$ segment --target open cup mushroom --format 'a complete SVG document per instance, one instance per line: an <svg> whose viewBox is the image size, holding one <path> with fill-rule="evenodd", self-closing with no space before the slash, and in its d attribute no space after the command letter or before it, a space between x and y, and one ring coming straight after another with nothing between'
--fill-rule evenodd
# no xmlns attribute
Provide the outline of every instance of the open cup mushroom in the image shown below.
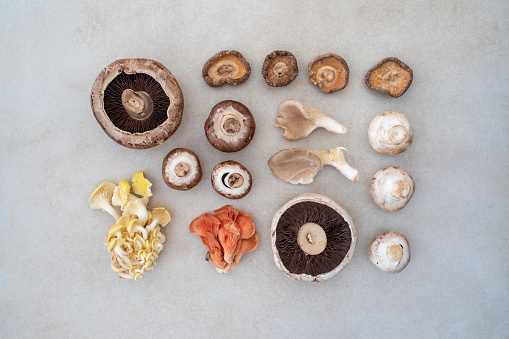
<svg viewBox="0 0 509 339"><path fill-rule="evenodd" d="M155 61L147 59L121 59L110 64L100 73L93 85L91 95L92 110L98 122L109 137L119 144L128 148L143 149L153 147L167 140L179 127L182 117L184 102L183 94L178 83L173 75L161 64Z"/></svg>
<svg viewBox="0 0 509 339"><path fill-rule="evenodd" d="M296 280L311 281L325 281L338 273L351 261L356 245L356 230L352 219L348 212L339 204L330 198L322 195L309 193L297 196L288 201L275 213L271 225L271 239L273 255L276 266L289 277Z"/></svg>
<svg viewBox="0 0 509 339"><path fill-rule="evenodd" d="M368 254L370 259L373 264L383 271L389 273L400 273L408 264L411 256L409 243L405 236L400 233L395 231L391 231L383 234L375 238L371 243L368 250Z"/></svg>
<svg viewBox="0 0 509 339"><path fill-rule="evenodd" d="M345 60L337 54L329 53L318 56L309 63L308 68L309 76L310 80L314 85L318 85L321 90L326 93L330 93L344 89L347 86L349 78L349 69Z"/></svg>
<svg viewBox="0 0 509 339"><path fill-rule="evenodd" d="M215 166L211 174L211 182L214 189L217 193L229 199L240 199L246 196L250 192L252 184L252 180L250 172L240 163L233 161L225 161Z"/></svg>
<svg viewBox="0 0 509 339"><path fill-rule="evenodd" d="M390 212L397 211L405 207L412 197L415 190L415 184L413 179L407 171L398 167L387 167L377 172L374 176L371 183L371 195L374 202L382 209Z"/></svg>
<svg viewBox="0 0 509 339"><path fill-rule="evenodd" d="M395 98L402 96L410 86L413 80L413 70L404 63L398 59L393 57L389 57L382 60L368 71L365 77L365 81L368 88L374 91L380 92Z"/></svg>
<svg viewBox="0 0 509 339"><path fill-rule="evenodd" d="M368 135L371 146L378 152L384 154L398 154L403 152L412 144L413 138L413 130L409 121L405 115L399 112L392 111L388 111L379 114L372 120L369 126Z"/></svg>
<svg viewBox="0 0 509 339"><path fill-rule="evenodd" d="M163 161L162 170L162 175L165 182L171 188L178 190L188 190L196 186L200 181L202 177L202 171L199 159L195 153L190 150L183 148L177 148L167 154Z"/></svg>
<svg viewBox="0 0 509 339"><path fill-rule="evenodd" d="M246 106L239 102L231 100L225 100L215 105L212 109L208 118L205 123L205 132L207 139L213 147L223 152L235 152L243 149L250 143L255 133L256 125L253 117L250 111Z"/></svg>
<svg viewBox="0 0 509 339"><path fill-rule="evenodd" d="M276 50L266 56L262 69L262 74L267 84L272 87L282 87L291 83L298 75L298 67L296 57L291 53L286 51Z"/></svg>
<svg viewBox="0 0 509 339"><path fill-rule="evenodd" d="M222 51L216 54L207 61L204 66L202 72L202 76L207 84L212 87L218 87L223 85L226 83L233 85L239 85L246 81L249 77L251 70L249 63L248 63L240 52L233 50L228 50L226 51Z"/></svg>
<svg viewBox="0 0 509 339"><path fill-rule="evenodd" d="M334 133L343 134L347 132L346 127L315 109L310 107L304 107L301 103L296 100L286 100L279 105L276 119L277 123L276 127L282 127L285 131L283 137L289 140L297 140L307 136L317 128L324 128L329 131Z"/></svg>
<svg viewBox="0 0 509 339"><path fill-rule="evenodd" d="M271 157L268 162L270 168L274 175L281 180L293 184L308 184L312 183L315 176L325 165L329 165L335 168L346 177L354 182L358 180L358 171L350 166L345 160L342 147L337 147L329 152L320 150L308 150L301 148L295 148L282 150Z"/></svg>

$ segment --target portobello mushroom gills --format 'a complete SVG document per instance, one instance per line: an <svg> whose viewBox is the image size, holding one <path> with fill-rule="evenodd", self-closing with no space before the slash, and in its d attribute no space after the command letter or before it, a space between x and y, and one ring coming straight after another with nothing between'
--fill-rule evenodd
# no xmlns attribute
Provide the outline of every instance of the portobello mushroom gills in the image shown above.
<svg viewBox="0 0 509 339"><path fill-rule="evenodd" d="M339 266L349 251L352 240L351 231L348 224L342 216L332 208L326 205L317 202L305 201L296 204L287 209L281 216L277 224L276 231L276 245L281 261L288 271L293 274L304 274L315 276L329 272ZM325 248L322 252L315 255L309 254L304 251L299 244L299 231L301 227L310 224L315 224L322 228L326 235L326 244ZM307 235L310 241L312 241L312 236Z"/></svg>
<svg viewBox="0 0 509 339"><path fill-rule="evenodd" d="M170 100L161 85L151 76L145 73L128 74L122 71L109 83L104 92L104 109L111 122L119 129L129 133L143 133L154 129L163 123L168 119L168 108L170 104Z"/></svg>

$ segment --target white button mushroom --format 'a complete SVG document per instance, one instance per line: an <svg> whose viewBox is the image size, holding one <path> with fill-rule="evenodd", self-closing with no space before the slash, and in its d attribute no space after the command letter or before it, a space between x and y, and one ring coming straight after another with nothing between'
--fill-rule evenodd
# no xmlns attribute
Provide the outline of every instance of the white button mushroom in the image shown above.
<svg viewBox="0 0 509 339"><path fill-rule="evenodd" d="M372 198L377 205L382 209L390 212L397 211L405 207L412 197L415 189L415 184L413 179L407 171L398 167L387 167L377 172L373 178L371 184L371 192Z"/></svg>
<svg viewBox="0 0 509 339"><path fill-rule="evenodd" d="M412 144L413 138L413 132L411 124L405 115L399 112L390 111L379 114L371 121L368 132L369 141L371 145L377 152L385 154L398 154L403 152Z"/></svg>
<svg viewBox="0 0 509 339"><path fill-rule="evenodd" d="M406 267L410 260L410 249L408 241L401 233L392 230L391 232L385 233L375 238L371 243L368 250L369 257L372 263L384 272L391 273L399 273Z"/></svg>

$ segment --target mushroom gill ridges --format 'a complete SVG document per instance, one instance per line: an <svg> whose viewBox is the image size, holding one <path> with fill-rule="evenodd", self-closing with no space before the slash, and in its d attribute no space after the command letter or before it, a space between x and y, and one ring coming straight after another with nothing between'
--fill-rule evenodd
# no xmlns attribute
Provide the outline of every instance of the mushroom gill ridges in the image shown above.
<svg viewBox="0 0 509 339"><path fill-rule="evenodd" d="M352 241L350 228L348 224L340 214L332 208L323 204L315 202L300 202L287 209L281 216L277 225L276 232L276 245L282 262L288 271L295 274L306 274L315 276L329 272L336 268L342 262L349 250ZM301 249L298 243L298 232L301 226L307 223L315 223L321 226L325 232L327 237L327 244L325 250L321 253L317 255L308 255Z"/></svg>
<svg viewBox="0 0 509 339"><path fill-rule="evenodd" d="M168 108L170 104L170 100L161 85L150 75L143 73L128 74L121 72L109 83L104 92L104 109L110 120L115 126L123 131L130 133L141 133L153 130L168 119ZM136 92L141 91L147 93L151 98L153 102L153 111L149 118L143 119L137 119L133 117L127 112L122 103L122 94L125 89L130 89Z"/></svg>

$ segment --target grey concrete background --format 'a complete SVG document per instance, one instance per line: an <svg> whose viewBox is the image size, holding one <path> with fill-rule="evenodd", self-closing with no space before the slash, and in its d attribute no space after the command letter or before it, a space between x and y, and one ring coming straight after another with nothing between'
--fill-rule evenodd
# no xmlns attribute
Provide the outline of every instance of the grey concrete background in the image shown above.
<svg viewBox="0 0 509 339"><path fill-rule="evenodd" d="M3 1L0 17L0 155L0 337L6 337L364 337L509 337L508 165L509 2L505 1L361 1L166 1L156 2L104 1ZM158 147L142 151L126 149L110 140L95 121L90 106L90 90L95 77L110 62L125 57L144 57L160 61L175 75L185 94L185 109L182 124L174 136ZM292 196L307 192L323 193L348 208L358 228L358 247L349 266L330 281L312 284L290 280L277 269L271 255L269 228L273 213ZM165 228L167 241L154 270L139 282L116 279L103 239L114 220L109 215L89 208L87 197L101 182L126 180L141 169L154 184L150 207L167 206L174 220ZM187 230L191 219L229 203L254 215L262 243L227 275L219 275L204 257L206 250L198 238ZM324 169L310 186L294 186L277 181L265 163L278 150L293 147L328 148L337 146L348 147L347 160L360 171L361 181L352 184L332 168ZM202 129L212 105L226 98L241 101L252 110L258 126L253 142L241 152L226 155L209 146ZM282 139L282 130L274 128L277 105L290 97L323 111L345 124L350 133L340 136L319 130L303 140L291 142ZM383 156L370 148L366 133L371 118L387 109L404 112L414 126L415 138L411 148L399 156ZM405 167L416 180L416 193L406 208L393 214L382 211L370 200L369 180L378 169L392 165ZM366 249L372 238L389 229L403 232L411 243L412 261L399 275L386 275L370 263ZM205 173L203 181L190 192L177 192L165 186L160 173L162 159L174 147L187 147L199 154ZM251 78L239 87L209 88L201 77L202 66L209 57L223 49L238 49L252 65ZM368 90L363 81L366 71L386 56L396 56L413 68L415 81L404 96L395 99ZM352 74L345 90L327 96L310 84L306 74L307 63L318 54L335 52L347 60ZM229 201L213 192L207 175L217 163L230 159L243 163L255 177L252 192L241 201ZM272 89L265 84L260 71L265 55L276 49L290 50L297 57L301 73L290 86Z"/></svg>

